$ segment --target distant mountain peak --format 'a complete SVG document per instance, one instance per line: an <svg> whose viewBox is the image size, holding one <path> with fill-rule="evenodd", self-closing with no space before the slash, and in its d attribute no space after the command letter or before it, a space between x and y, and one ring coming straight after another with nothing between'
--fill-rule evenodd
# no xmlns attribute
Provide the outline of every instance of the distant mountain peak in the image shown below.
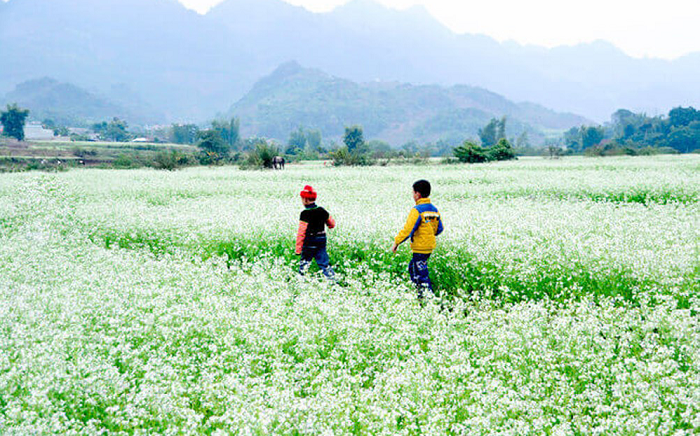
<svg viewBox="0 0 700 436"><path fill-rule="evenodd" d="M564 45L555 47L550 50L555 51L576 51L580 53L602 54L618 56L624 57L628 57L625 52L610 42L602 39L598 39L587 42L582 42L571 45Z"/></svg>
<svg viewBox="0 0 700 436"><path fill-rule="evenodd" d="M255 15L278 15L291 12L294 13L311 13L307 10L300 6L293 5L282 0L225 0L210 9L206 15L212 16L223 13L229 13L238 12L239 14L244 10L246 15L252 14Z"/></svg>
<svg viewBox="0 0 700 436"><path fill-rule="evenodd" d="M359 9L362 10L389 10L389 8L378 2L374 0L351 0L335 8L335 10Z"/></svg>
<svg viewBox="0 0 700 436"><path fill-rule="evenodd" d="M415 4L406 9L405 11L410 13L417 14L432 15L426 7L422 4Z"/></svg>
<svg viewBox="0 0 700 436"><path fill-rule="evenodd" d="M266 94L271 89L276 89L283 84L288 84L293 81L325 81L333 78L321 70L304 67L295 60L291 60L283 63L268 75L260 79L254 86L249 94L258 95Z"/></svg>
<svg viewBox="0 0 700 436"><path fill-rule="evenodd" d="M397 9L386 6L373 0L351 0L351 1L332 10L329 14L339 22L344 24L350 28L364 28L371 33L387 31L391 33L398 32L399 38L403 38L401 33L414 35L423 33L427 35L456 36L451 30L438 20L422 5L415 5L405 9Z"/></svg>
<svg viewBox="0 0 700 436"><path fill-rule="evenodd" d="M17 85L18 88L25 87L49 86L60 83L55 79L50 77L45 76L43 77L28 80L22 83Z"/></svg>
<svg viewBox="0 0 700 436"><path fill-rule="evenodd" d="M294 75L304 70L304 68L295 60L291 60L281 64L275 69L271 75L277 76L277 77Z"/></svg>

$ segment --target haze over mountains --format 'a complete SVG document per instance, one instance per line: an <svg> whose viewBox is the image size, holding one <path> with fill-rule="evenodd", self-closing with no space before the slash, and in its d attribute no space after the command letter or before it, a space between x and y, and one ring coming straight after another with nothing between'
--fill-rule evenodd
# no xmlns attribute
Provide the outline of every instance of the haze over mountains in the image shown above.
<svg viewBox="0 0 700 436"><path fill-rule="evenodd" d="M69 83L62 83L50 78L41 78L27 81L17 85L15 89L0 99L0 106L16 102L20 107L30 109L32 118L40 120L51 119L58 125L80 127L117 117L139 124L156 123L164 117L148 105L138 99L126 85L114 85L107 95L95 94Z"/></svg>
<svg viewBox="0 0 700 436"><path fill-rule="evenodd" d="M247 95L231 107L229 114L240 117L243 136L261 136L285 141L291 132L301 126L320 130L325 138L340 139L347 124L361 124L369 138L380 139L394 145L401 145L413 140L423 143L443 140L453 144L461 143L467 137L476 138L479 130L492 118L507 117L507 135L513 139L525 132L531 144L542 145L548 131L563 130L575 125L590 124L585 118L571 114L558 113L531 103L514 103L497 94L481 88L458 85L448 88L435 85L413 85L395 82L380 82L358 83L329 75L319 70L304 68L294 61L282 65L271 74L260 80Z"/></svg>
<svg viewBox="0 0 700 436"><path fill-rule="evenodd" d="M126 84L134 93L133 103L140 99L149 103L164 121L203 120L225 111L260 79L287 61L296 60L302 65L357 82L392 81L450 86L459 84L486 88L514 101L530 101L559 111L574 112L599 121L606 120L619 107L661 114L678 105L700 105L700 52L672 61L632 58L605 42L550 49L499 42L480 35L456 35L419 7L403 11L391 10L369 0L355 0L329 13L315 14L278 0L226 0L202 17L174 0L12 0L0 4L0 96L12 90L17 84L44 76L106 94L115 84Z"/></svg>

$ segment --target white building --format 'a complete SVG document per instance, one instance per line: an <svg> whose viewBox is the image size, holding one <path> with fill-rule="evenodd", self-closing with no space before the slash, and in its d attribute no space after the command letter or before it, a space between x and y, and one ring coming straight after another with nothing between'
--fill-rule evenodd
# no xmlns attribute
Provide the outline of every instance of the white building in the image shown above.
<svg viewBox="0 0 700 436"><path fill-rule="evenodd" d="M54 134L52 130L44 129L40 123L30 123L25 126L24 130L25 140L50 140L54 138Z"/></svg>

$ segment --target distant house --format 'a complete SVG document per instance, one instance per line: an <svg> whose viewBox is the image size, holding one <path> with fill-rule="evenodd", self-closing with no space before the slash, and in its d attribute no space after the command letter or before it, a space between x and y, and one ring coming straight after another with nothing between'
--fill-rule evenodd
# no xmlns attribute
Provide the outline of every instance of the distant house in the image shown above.
<svg viewBox="0 0 700 436"><path fill-rule="evenodd" d="M68 130L70 134L81 135L87 135L91 133L90 129L84 128L69 127Z"/></svg>
<svg viewBox="0 0 700 436"><path fill-rule="evenodd" d="M32 122L26 125L25 126L24 130L25 140L50 140L54 138L54 134L53 130L44 129L41 123Z"/></svg>
<svg viewBox="0 0 700 436"><path fill-rule="evenodd" d="M138 143L144 143L151 142L146 138L140 137L132 140L131 142Z"/></svg>

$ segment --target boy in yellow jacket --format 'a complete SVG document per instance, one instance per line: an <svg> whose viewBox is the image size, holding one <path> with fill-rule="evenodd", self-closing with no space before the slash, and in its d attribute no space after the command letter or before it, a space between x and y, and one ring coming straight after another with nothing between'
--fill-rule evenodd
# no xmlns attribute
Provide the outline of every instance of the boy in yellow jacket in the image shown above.
<svg viewBox="0 0 700 436"><path fill-rule="evenodd" d="M436 237L444 230L439 210L430 202L431 184L426 180L419 180L413 184L413 196L416 206L412 208L404 227L397 235L390 250L395 253L401 243L410 238L413 257L409 264L409 272L411 280L418 287L418 297L422 298L425 290L432 292L432 285L430 280L427 262L436 244Z"/></svg>

